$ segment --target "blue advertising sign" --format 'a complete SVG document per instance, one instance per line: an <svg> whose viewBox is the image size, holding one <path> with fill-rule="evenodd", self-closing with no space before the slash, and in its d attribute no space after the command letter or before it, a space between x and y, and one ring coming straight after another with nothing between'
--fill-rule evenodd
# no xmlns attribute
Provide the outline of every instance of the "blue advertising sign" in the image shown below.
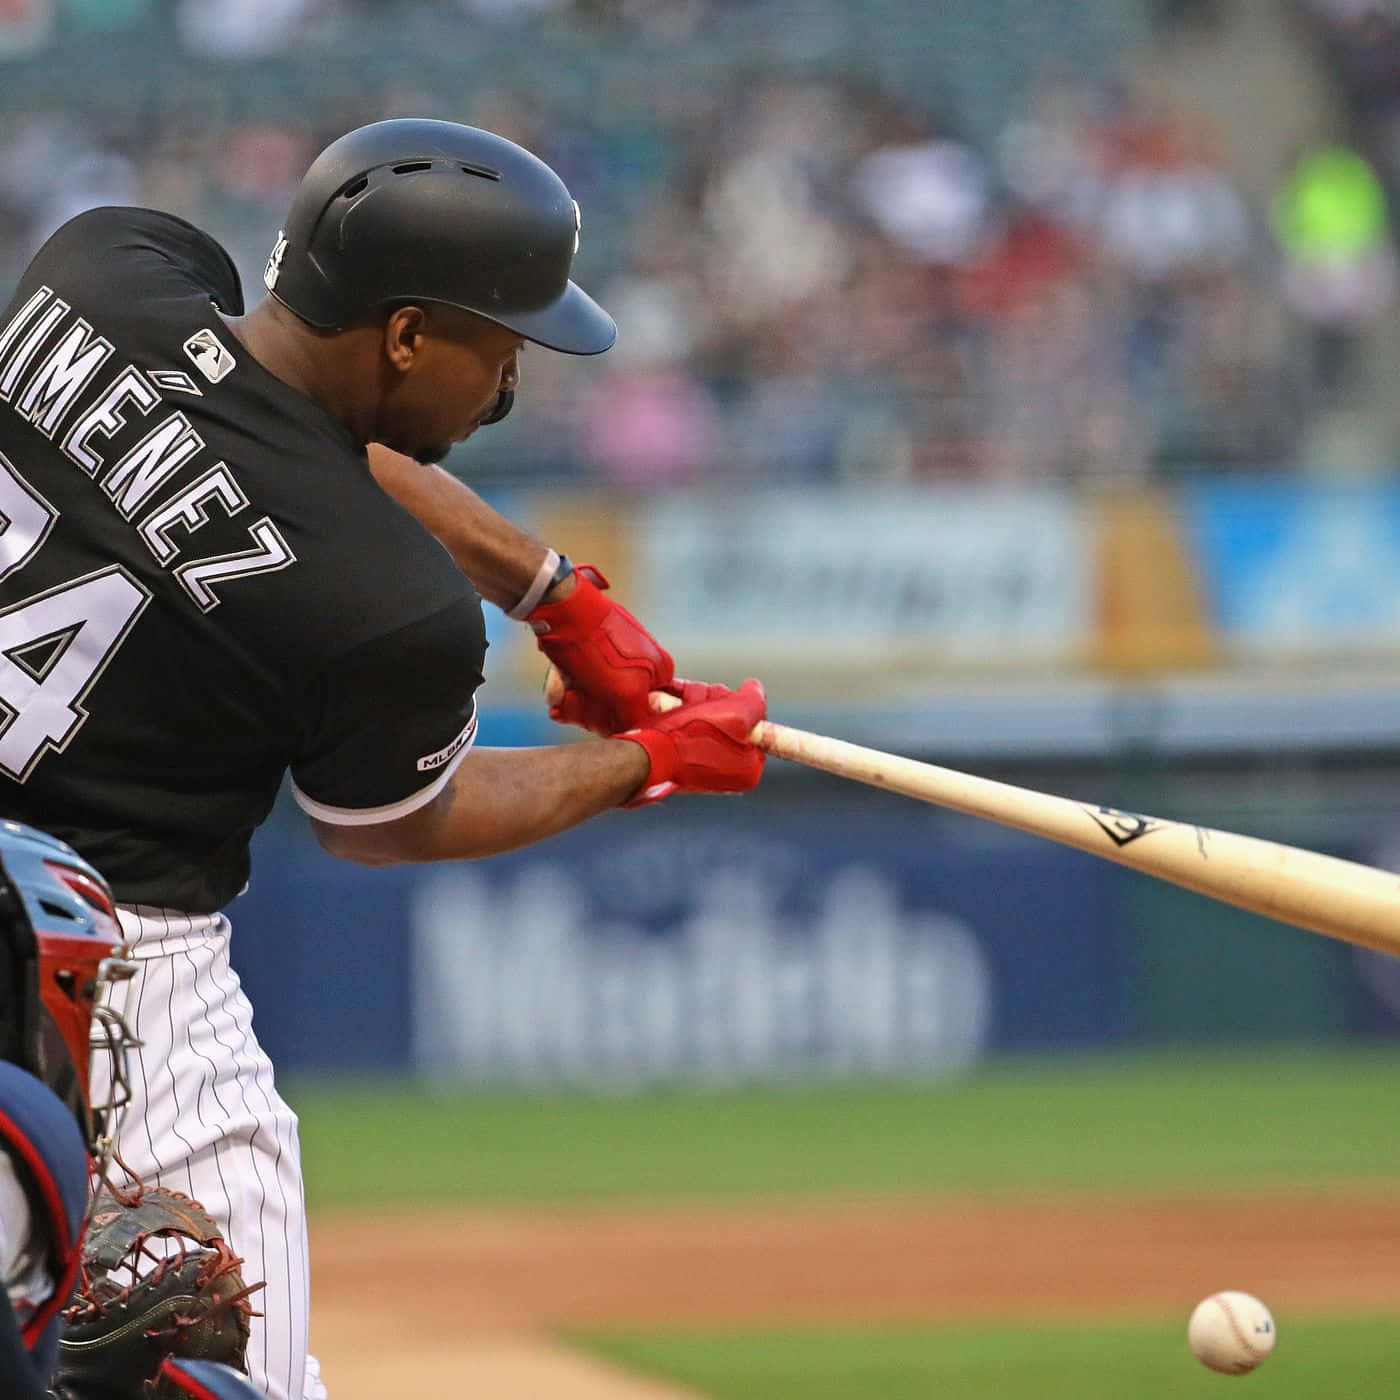
<svg viewBox="0 0 1400 1400"><path fill-rule="evenodd" d="M257 1037L279 1067L289 1069L385 1070L405 1067L411 1060L411 951L405 933L405 909L421 870L408 867L369 869L331 858L318 848L304 819L296 814L274 817L253 839L254 864L250 887L225 910L232 923L230 958L254 1006Z"/></svg>
<svg viewBox="0 0 1400 1400"><path fill-rule="evenodd" d="M1179 497L1214 622L1228 638L1250 650L1285 654L1400 651L1400 484L1376 481L1328 484L1278 480L1254 481L1206 481L1184 487Z"/></svg>
<svg viewBox="0 0 1400 1400"><path fill-rule="evenodd" d="M232 906L235 961L254 1001L260 1035L273 1057L289 1067L404 1068L485 1081L729 1080L957 1070L990 1050L1100 1045L1124 1035L1128 957L1114 916L1113 867L1012 832L954 834L935 816L865 800L808 810L783 803L744 801L611 815L547 844L483 862L364 871L319 856L301 836L261 837L252 888Z"/></svg>

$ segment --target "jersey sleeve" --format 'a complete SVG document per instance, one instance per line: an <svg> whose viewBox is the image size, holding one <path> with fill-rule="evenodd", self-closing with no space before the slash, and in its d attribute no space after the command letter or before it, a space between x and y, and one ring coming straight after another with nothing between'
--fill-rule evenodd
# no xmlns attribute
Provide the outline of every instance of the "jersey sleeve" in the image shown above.
<svg viewBox="0 0 1400 1400"><path fill-rule="evenodd" d="M102 206L77 214L52 235L32 261L25 280L51 277L56 285L85 289L96 303L106 303L134 289L123 286L119 278L139 269L141 278L139 296L144 300L186 296L197 286L227 315L243 315L244 303L238 270L229 254L212 236L178 216L150 209ZM131 256L118 262L94 256L94 249L123 250Z"/></svg>
<svg viewBox="0 0 1400 1400"><path fill-rule="evenodd" d="M476 738L475 692L481 682L486 643L480 601L473 596L365 644L325 667L318 677L302 748L291 764L294 798L310 816L333 825L368 825L405 816L430 802L444 787Z"/></svg>

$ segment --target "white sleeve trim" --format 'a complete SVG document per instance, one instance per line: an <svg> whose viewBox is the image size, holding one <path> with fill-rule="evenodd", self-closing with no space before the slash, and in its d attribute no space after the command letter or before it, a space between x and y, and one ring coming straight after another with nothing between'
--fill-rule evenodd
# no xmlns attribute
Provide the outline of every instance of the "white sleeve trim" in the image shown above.
<svg viewBox="0 0 1400 1400"><path fill-rule="evenodd" d="M299 806L313 818L329 824L347 826L364 826L389 822L408 815L431 802L442 790L474 744L477 726L477 713L474 705L471 717L462 732L443 749L418 761L420 770L441 765L434 780L426 787L400 801L371 808L340 808L318 802L300 790L294 781L291 785L293 797Z"/></svg>

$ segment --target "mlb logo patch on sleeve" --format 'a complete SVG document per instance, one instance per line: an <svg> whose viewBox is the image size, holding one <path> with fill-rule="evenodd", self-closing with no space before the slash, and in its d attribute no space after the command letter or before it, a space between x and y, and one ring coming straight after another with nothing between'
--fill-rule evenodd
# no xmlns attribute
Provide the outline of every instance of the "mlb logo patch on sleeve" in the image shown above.
<svg viewBox="0 0 1400 1400"><path fill-rule="evenodd" d="M186 354L203 375L212 383L218 383L230 373L236 364L235 358L220 341L213 331L206 328L196 332L185 341L183 347Z"/></svg>

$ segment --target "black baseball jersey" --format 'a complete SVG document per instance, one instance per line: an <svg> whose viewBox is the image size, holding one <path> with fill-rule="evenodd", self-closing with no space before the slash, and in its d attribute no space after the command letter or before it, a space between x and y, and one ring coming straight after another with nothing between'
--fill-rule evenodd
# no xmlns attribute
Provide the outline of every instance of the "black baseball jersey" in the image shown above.
<svg viewBox="0 0 1400 1400"><path fill-rule="evenodd" d="M120 900L202 913L220 909L247 881L250 834L266 816L289 768L300 805L325 822L368 823L404 815L433 798L472 743L485 646L481 601L439 543L375 483L363 447L339 422L257 364L218 316L242 313L237 273L218 243L182 220L149 210L105 208L78 215L40 249L0 319L0 813L64 838L106 875Z"/></svg>

